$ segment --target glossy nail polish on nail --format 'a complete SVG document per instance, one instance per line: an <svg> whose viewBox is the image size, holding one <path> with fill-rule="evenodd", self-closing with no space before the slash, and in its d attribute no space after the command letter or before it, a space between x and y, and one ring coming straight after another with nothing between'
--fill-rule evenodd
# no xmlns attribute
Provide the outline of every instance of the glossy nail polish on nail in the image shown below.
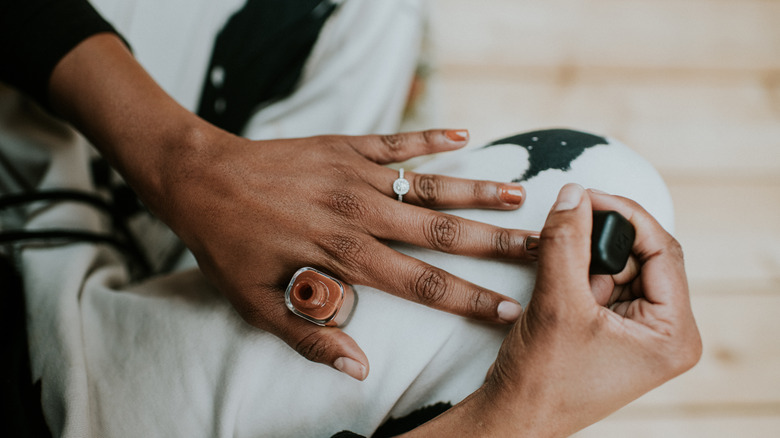
<svg viewBox="0 0 780 438"><path fill-rule="evenodd" d="M324 273L309 267L305 267L298 270L293 277L285 292L285 301L288 308L295 314L313 323L323 326L339 326L345 323L351 312L354 302L354 291L350 286Z"/></svg>
<svg viewBox="0 0 780 438"><path fill-rule="evenodd" d="M534 258L538 258L539 251L540 235L530 235L525 238L524 245L525 250L526 254Z"/></svg>
<svg viewBox="0 0 780 438"><path fill-rule="evenodd" d="M519 184L515 183L502 184L504 185L499 186L499 197L502 202L509 204L519 205L523 203L525 199L525 190L523 186Z"/></svg>
<svg viewBox="0 0 780 438"><path fill-rule="evenodd" d="M469 136L468 130L448 130L444 133L448 139L455 142L463 142L467 140Z"/></svg>

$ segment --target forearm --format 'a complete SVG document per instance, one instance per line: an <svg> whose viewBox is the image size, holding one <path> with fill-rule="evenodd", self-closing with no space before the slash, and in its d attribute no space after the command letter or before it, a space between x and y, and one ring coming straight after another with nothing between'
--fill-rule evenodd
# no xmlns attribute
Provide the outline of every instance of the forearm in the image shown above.
<svg viewBox="0 0 780 438"><path fill-rule="evenodd" d="M171 158L191 156L208 143L211 136L228 135L202 120L176 102L162 90L135 59L121 40L114 34L105 33L95 35L83 41L67 54L56 66L51 75L49 86L51 104L56 111L80 130L120 172L147 202L157 203L156 197L164 192L166 172L175 171L170 168Z"/></svg>
<svg viewBox="0 0 780 438"><path fill-rule="evenodd" d="M561 431L562 419L555 419L546 413L548 405L538 400L537 394L530 392L519 394L522 390L517 387L517 392L513 391L513 396L504 400L486 384L461 402L432 420L403 435L404 438L465 436L490 438L503 437L551 437L566 436Z"/></svg>

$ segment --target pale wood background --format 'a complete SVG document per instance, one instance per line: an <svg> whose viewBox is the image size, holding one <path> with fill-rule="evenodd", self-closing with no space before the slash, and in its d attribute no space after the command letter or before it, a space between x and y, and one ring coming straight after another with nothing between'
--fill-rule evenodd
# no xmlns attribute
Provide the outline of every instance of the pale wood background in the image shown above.
<svg viewBox="0 0 780 438"><path fill-rule="evenodd" d="M635 148L659 169L670 187L676 206L677 236L685 250L693 304L705 346L703 358L693 370L645 396L610 417L577 435L581 437L780 437L780 0L434 0L434 45L438 58L443 126L470 128L474 144L515 131L564 126L610 135Z"/></svg>

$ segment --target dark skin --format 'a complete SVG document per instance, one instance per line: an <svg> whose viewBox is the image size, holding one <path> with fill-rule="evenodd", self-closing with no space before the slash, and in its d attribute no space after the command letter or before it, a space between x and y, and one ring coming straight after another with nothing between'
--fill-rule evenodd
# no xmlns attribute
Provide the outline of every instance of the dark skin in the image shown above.
<svg viewBox="0 0 780 438"><path fill-rule="evenodd" d="M526 194L520 185L406 173L412 188L400 204L391 189L398 172L383 166L421 155L458 149L466 145L468 132L440 130L381 136L324 136L300 139L251 141L215 128L178 104L154 82L115 35L101 33L82 42L60 61L49 80L52 107L84 133L130 184L150 210L170 226L194 254L204 274L230 300L246 322L277 335L308 359L332 366L362 381L368 374L368 360L358 345L338 328L317 327L291 314L284 304L283 291L294 272L303 265L319 268L350 284L367 285L434 308L475 319L502 324L513 323L522 310L515 301L388 248L386 241L399 241L456 254L526 260L534 258L524 250L524 240L532 232L499 228L434 211L440 208L484 208L510 210L519 208Z"/></svg>
<svg viewBox="0 0 780 438"><path fill-rule="evenodd" d="M639 205L630 200L593 191L585 192L581 187L571 184L563 188L542 230L538 277L531 302L505 340L483 386L453 408L404 436L437 437L463 436L476 437L565 437L601 419L650 390L693 367L701 357L702 345L691 308L681 248L677 242ZM612 276L592 276L588 275L592 209L618 211L632 222L637 231L631 263L619 274Z"/></svg>

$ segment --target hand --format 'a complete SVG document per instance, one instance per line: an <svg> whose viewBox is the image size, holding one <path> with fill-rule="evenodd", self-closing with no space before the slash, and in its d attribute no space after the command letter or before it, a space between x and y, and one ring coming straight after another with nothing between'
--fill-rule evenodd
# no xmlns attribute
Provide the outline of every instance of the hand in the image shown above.
<svg viewBox="0 0 780 438"><path fill-rule="evenodd" d="M649 214L632 201L595 192L585 193L580 186L569 184L562 189L542 231L538 277L531 302L506 339L484 386L463 402L410 435L444 436L453 431L479 429L468 436L567 436L606 416L651 389L691 368L701 356L701 340L692 314L680 246ZM619 211L636 227L637 236L633 249L633 260L624 271L614 276L588 276L592 208Z"/></svg>
<svg viewBox="0 0 780 438"><path fill-rule="evenodd" d="M319 268L349 283L368 285L438 309L491 322L513 322L522 311L516 302L389 249L383 241L396 240L452 253L486 257L525 258L524 239L528 232L504 230L427 209L449 207L518 208L525 196L521 186L406 173L412 187L402 203L396 200L391 187L398 173L381 165L424 154L456 149L466 144L467 135L459 131L431 131L409 134L357 137L335 136L254 142L228 134L203 121L171 99L140 66L116 36L101 33L82 42L57 64L49 81L52 106L82 131L132 186L147 206L176 232L194 253L204 273L231 301L245 320L278 336L310 360L327 364L361 380L368 374L368 360L354 341L338 329L318 327L291 314L284 304L283 291L294 272L303 265Z"/></svg>
<svg viewBox="0 0 780 438"><path fill-rule="evenodd" d="M523 242L528 232L507 230L434 211L427 208L480 207L498 209L517 209L525 197L521 186L405 172L412 187L399 203L391 187L399 172L381 165L425 154L456 149L466 145L466 131L432 131L384 136L327 136L299 139L254 142L218 133L200 153L180 154L166 161L167 176L154 210L173 228L194 253L204 274L228 297L247 322L279 336L308 359L332 365L362 381L368 373L368 359L353 340L337 328L318 327L291 314L284 304L283 292L294 272L302 266L314 266L348 283L366 285L445 311L494 323L511 323L520 315L520 307L513 300L463 280L444 271L390 249L384 241L400 241L441 251L481 257L526 258Z"/></svg>

